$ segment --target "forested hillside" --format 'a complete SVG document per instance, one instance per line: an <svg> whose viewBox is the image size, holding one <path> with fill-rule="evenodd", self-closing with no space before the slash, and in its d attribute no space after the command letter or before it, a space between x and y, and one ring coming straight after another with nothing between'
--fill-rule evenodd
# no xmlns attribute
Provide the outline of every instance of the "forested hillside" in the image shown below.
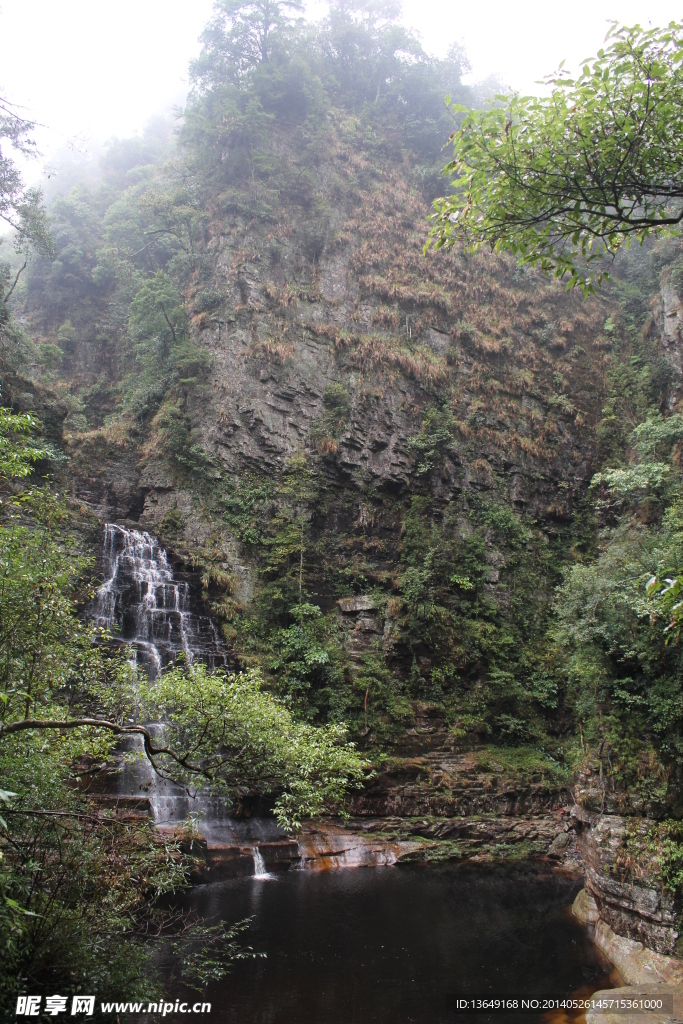
<svg viewBox="0 0 683 1024"><path fill-rule="evenodd" d="M494 86L474 90L461 84L467 58L456 46L444 62L429 57L388 6L339 2L319 27L297 18L297 4L281 4L264 22L248 12L229 19L220 3L192 72L193 89L175 126L158 120L139 138L111 141L95 175L50 199L48 213L56 254L29 262L8 302L13 318L2 325L2 405L39 416L44 446L37 468L68 501L80 552L100 557L100 523L117 521L144 526L201 581L202 596L239 668L259 670L265 689L297 724L346 727L403 814L433 812L430 799L448 799L455 782L426 754L472 751L486 786L528 794L546 804L582 789L587 807L663 819L656 841L669 844L661 867L672 890L681 891L679 832L683 746L678 597L683 531L680 497L681 245L677 238L649 244L618 257L610 283L588 298L500 254L424 251L431 201L447 188L440 174L453 121L443 96L479 107ZM402 772L421 783L426 801L418 810L399 794ZM98 572L75 563L74 578Z"/></svg>
<svg viewBox="0 0 683 1024"><path fill-rule="evenodd" d="M628 458L630 431L642 418L671 406L673 370L648 304L657 291L657 266L676 256L676 247L624 259L623 280L597 299L584 299L499 257L423 253L430 201L440 188L441 151L452 124L443 96L478 102L459 82L464 56L456 49L445 63L426 57L416 40L385 15L362 17L349 6L337 8L321 31L279 15L269 30L267 59L249 49L251 21L230 36L219 13L193 71L195 85L178 131L158 122L142 138L112 143L102 161L100 182L57 196L49 209L57 257L32 263L12 300L25 333L17 345L34 376L63 402L66 461L53 467L73 494L104 517L140 520L202 571L206 596L241 664L260 664L273 686L311 721L348 720L370 746L396 740L415 723L415 701L434 706L455 737L565 749L581 721L596 740L606 727L595 719L594 671L569 677L563 652L574 637L599 544L600 514L591 476ZM343 616L340 630L336 601L355 595L370 597L372 616ZM577 562L566 596L552 616L554 589Z"/></svg>

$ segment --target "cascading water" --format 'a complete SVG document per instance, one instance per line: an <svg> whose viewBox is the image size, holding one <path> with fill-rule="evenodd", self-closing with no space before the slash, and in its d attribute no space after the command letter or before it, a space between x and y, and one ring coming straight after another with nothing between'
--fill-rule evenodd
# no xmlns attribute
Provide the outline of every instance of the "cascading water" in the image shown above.
<svg viewBox="0 0 683 1024"><path fill-rule="evenodd" d="M228 654L211 619L192 611L190 584L176 579L165 551L151 534L109 523L105 527L103 559L104 581L97 593L94 614L96 624L112 632L115 638L130 648L136 662L154 679L182 653L189 664L200 659L211 669L230 666ZM227 798L189 790L156 775L144 753L141 737L131 735L120 745L123 758L116 775L116 796L125 800L147 798L156 826L175 825L192 817L210 846L217 848L226 846L243 851L245 859L252 857L256 877L271 878L257 844L283 841L287 838L273 819L236 820L230 816L231 804ZM149 721L147 725L158 744L163 738L163 723Z"/></svg>
<svg viewBox="0 0 683 1024"><path fill-rule="evenodd" d="M228 654L211 619L192 611L190 584L176 578L165 551L152 535L116 524L105 525L103 560L105 577L92 612L96 623L129 648L136 662L154 679L182 653L188 663L203 660L210 669L229 666ZM141 800L148 800L156 826L174 826L190 818L206 840L207 855L214 857L212 871L231 870L234 865L247 874L252 860L254 878L273 879L277 876L268 872L260 844L272 864L289 865L287 858L278 860L279 853L292 842L273 818L264 817L239 820L231 816L232 806L228 798L190 790L158 776L144 753L142 737L130 734L121 743L114 793L104 793L139 807ZM346 866L370 863L393 863L388 854L378 854L362 845L338 841L336 846L327 840L314 837L307 845L300 846L293 862L298 866ZM163 745L164 723L152 721L146 723L157 745Z"/></svg>
<svg viewBox="0 0 683 1024"><path fill-rule="evenodd" d="M135 649L137 659L153 679L182 652L189 664L197 657L206 662L211 669L217 666L228 667L227 653L210 617L198 615L191 610L189 584L175 579L165 551L149 533L131 530L116 524L106 524L104 543L104 583L98 590L95 612L95 623L107 629L118 628L118 637Z"/></svg>
<svg viewBox="0 0 683 1024"><path fill-rule="evenodd" d="M153 680L182 653L188 663L201 659L211 669L229 666L228 654L211 619L192 611L189 584L175 579L165 551L149 533L129 529L117 524L106 524L103 551L104 581L97 593L94 616L97 625L113 631L116 638L131 648L136 663L141 665ZM226 801L201 795L190 796L186 790L157 776L143 753L141 736L130 736L123 749L139 755L132 760L126 759L117 777L117 795L127 797L147 796L156 824L177 823L192 814L219 820L227 815ZM148 723L151 732L159 734L164 730L161 723Z"/></svg>
<svg viewBox="0 0 683 1024"><path fill-rule="evenodd" d="M269 877L262 855L256 845L253 848L254 874L256 877L265 878Z"/></svg>

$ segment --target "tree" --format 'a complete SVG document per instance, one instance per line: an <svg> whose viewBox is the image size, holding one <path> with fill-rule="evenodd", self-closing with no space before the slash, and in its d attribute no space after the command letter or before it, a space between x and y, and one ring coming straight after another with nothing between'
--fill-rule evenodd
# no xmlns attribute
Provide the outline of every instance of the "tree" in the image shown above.
<svg viewBox="0 0 683 1024"><path fill-rule="evenodd" d="M558 277L569 276L568 287L579 285L589 292L609 274L603 261L634 238L642 243L646 237L673 230L683 219L683 24L672 22L666 30L612 27L606 39L610 43L573 78L562 68L547 80L553 92L545 98L498 95L492 109L469 112L454 104L453 113L465 115L452 135L454 155L444 172L452 177L453 194L435 201L434 225L428 243L436 248L461 243L471 251L483 246L514 253L521 263L534 265Z"/></svg>
<svg viewBox="0 0 683 1024"><path fill-rule="evenodd" d="M0 218L14 231L14 249L24 261L13 276L10 265L5 262L0 263L0 293L2 297L2 306L6 305L14 290L21 274L28 264L29 258L34 251L43 256L52 256L54 252L54 243L49 233L45 211L42 205L42 192L36 188L25 189L18 169L13 159L7 155L6 145L16 153L26 156L34 155L36 151L35 142L30 136L35 124L20 117L11 103L0 95Z"/></svg>
<svg viewBox="0 0 683 1024"><path fill-rule="evenodd" d="M38 425L37 419L29 414L14 414L5 408L0 408L0 479L28 477L32 470L32 464L48 456L47 448L35 446L31 438L31 433Z"/></svg>
<svg viewBox="0 0 683 1024"><path fill-rule="evenodd" d="M336 0L330 6L327 32L323 38L323 46L332 63L335 75L344 93L353 95L362 102L366 100L377 101L394 79L401 78L408 64L424 60L424 52L416 36L396 23L402 6L394 0L372 0L372 2L360 3L355 0Z"/></svg>
<svg viewBox="0 0 683 1024"><path fill-rule="evenodd" d="M186 323L186 315L182 298L174 284L163 270L158 270L154 277L146 279L132 300L129 315L129 330L140 351L146 351L146 347L152 343L164 359L168 354L169 350L178 345L184 335Z"/></svg>
<svg viewBox="0 0 683 1024"><path fill-rule="evenodd" d="M191 77L203 87L229 82L238 85L248 72L261 63L267 63L270 56L274 31L283 29L291 20L292 14L304 12L304 4L299 0L216 0L214 7L214 17L200 37L203 44L202 54L191 66Z"/></svg>

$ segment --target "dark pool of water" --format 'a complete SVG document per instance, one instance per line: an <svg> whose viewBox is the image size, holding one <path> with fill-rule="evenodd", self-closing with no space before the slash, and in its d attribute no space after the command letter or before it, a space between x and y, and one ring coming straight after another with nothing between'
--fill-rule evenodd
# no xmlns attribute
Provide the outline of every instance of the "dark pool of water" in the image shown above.
<svg viewBox="0 0 683 1024"><path fill-rule="evenodd" d="M440 867L374 868L326 872L288 872L269 880L243 879L196 888L187 902L206 918L233 922L253 915L253 923L245 938L254 949L268 954L265 959L237 962L228 978L208 988L201 997L212 1000L211 1022L225 1024L425 1024L476 1019L455 1012L456 996L491 995L563 995L610 986L610 967L568 911L580 885L539 865L522 868L476 865ZM539 1020L538 1016L495 1014L490 1020Z"/></svg>

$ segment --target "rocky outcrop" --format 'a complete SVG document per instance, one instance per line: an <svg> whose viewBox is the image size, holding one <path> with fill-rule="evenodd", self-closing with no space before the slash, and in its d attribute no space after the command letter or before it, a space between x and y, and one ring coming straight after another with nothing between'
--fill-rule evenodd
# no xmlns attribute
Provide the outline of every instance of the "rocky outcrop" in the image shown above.
<svg viewBox="0 0 683 1024"><path fill-rule="evenodd" d="M573 825L569 816L561 812L515 816L487 815L456 818L399 818L356 820L352 829L368 834L379 834L392 839L400 838L407 839L420 838L423 842L419 848L402 856L400 860L437 861L447 859L490 860L544 858L566 871L579 873L581 866Z"/></svg>
<svg viewBox="0 0 683 1024"><path fill-rule="evenodd" d="M584 899L593 906L590 912L574 906L578 916L584 914L585 920L596 924L596 941L603 942L607 954L619 968L623 958L633 960L643 954L667 957L674 952L679 935L680 908L663 884L652 837L660 818L680 813L680 808L670 802L677 797L674 789L668 804L646 799L642 794L617 787L597 763L588 763L580 770L573 791L576 802L571 811L577 834L577 846L584 866L586 887ZM647 980L648 976L635 972L634 980ZM612 956L607 947L613 951L617 959Z"/></svg>
<svg viewBox="0 0 683 1024"><path fill-rule="evenodd" d="M603 355L597 342L604 316L596 300L582 300L534 274L519 275L510 261L496 256L423 255L428 206L411 170L391 159L370 169L357 152L348 161L347 143L338 138L316 170L317 186L337 228L313 254L301 243L299 202L284 189L278 193L278 227L275 238L266 223L238 212L248 207L217 202L206 209L201 288L192 283L187 295L192 341L210 356L210 370L197 389L178 396L173 415L184 416L193 447L202 452L202 470L213 482L253 473L276 477L295 453L305 449L321 471L339 486L406 494L420 475L435 497L450 501L463 490L486 491L499 479L513 506L552 519L568 515L590 479L594 445L592 429L599 408ZM154 528L186 489L187 452L178 463L163 429L151 414L120 437L110 426L74 434L68 438L70 488L108 520L131 518ZM419 431L425 408L447 393L459 425L459 438L438 465L421 474L409 441ZM346 414L333 423L325 423L325 391L330 383L344 388L349 398ZM282 128L277 147L292 157L300 141ZM232 183L248 197L254 183ZM195 507L196 519L208 513Z"/></svg>
<svg viewBox="0 0 683 1024"><path fill-rule="evenodd" d="M353 815L375 817L413 817L428 815L451 819L486 814L519 817L564 809L572 803L569 791L541 778L533 781L514 780L485 768L478 760L476 752L456 752L443 745L448 735L442 720L427 707L418 706L415 726L407 731L404 746L414 742L417 748L429 751L421 756L407 757L396 761L350 799L350 808Z"/></svg>
<svg viewBox="0 0 683 1024"><path fill-rule="evenodd" d="M401 838L390 838L372 833L343 828L330 824L322 826L307 826L298 838L299 856L298 868L309 870L324 870L371 866L388 866L410 858L422 850L424 844L415 839Z"/></svg>
<svg viewBox="0 0 683 1024"><path fill-rule="evenodd" d="M342 643L352 664L356 665L360 662L363 655L372 653L387 631L383 618L379 600L370 596L355 596L337 600L339 613L338 618Z"/></svg>
<svg viewBox="0 0 683 1024"><path fill-rule="evenodd" d="M683 987L683 962L652 950L640 942L616 934L605 921L601 920L596 901L590 891L584 888L577 895L572 908L573 915L582 923L591 928L595 942L617 969L625 982L629 985L649 984L654 985L668 984Z"/></svg>
<svg viewBox="0 0 683 1024"><path fill-rule="evenodd" d="M269 841L245 844L229 834L219 837L209 831L199 838L193 837L192 853L195 857L194 880L203 883L234 877L255 874L255 849L259 853L268 872L291 870L319 870L392 865L410 862L437 862L448 860L484 861L544 857L565 871L577 872L580 868L572 825L560 814L521 817L476 817L457 819L407 819L403 818L356 820L344 826L328 820L306 824L296 837L280 836Z"/></svg>
<svg viewBox="0 0 683 1024"><path fill-rule="evenodd" d="M661 879L656 874L652 855L639 857L637 848L654 822L647 820L595 814L576 806L572 812L578 836L577 843L584 866L587 892L593 897L600 920L617 935L636 942L661 954L672 954L678 938L677 913L673 897L663 889Z"/></svg>
<svg viewBox="0 0 683 1024"><path fill-rule="evenodd" d="M596 991L591 995L592 1005L586 1015L586 1024L642 1024L645 1020L653 1024L678 1024L683 1018L683 991L677 987L649 982L631 986Z"/></svg>

